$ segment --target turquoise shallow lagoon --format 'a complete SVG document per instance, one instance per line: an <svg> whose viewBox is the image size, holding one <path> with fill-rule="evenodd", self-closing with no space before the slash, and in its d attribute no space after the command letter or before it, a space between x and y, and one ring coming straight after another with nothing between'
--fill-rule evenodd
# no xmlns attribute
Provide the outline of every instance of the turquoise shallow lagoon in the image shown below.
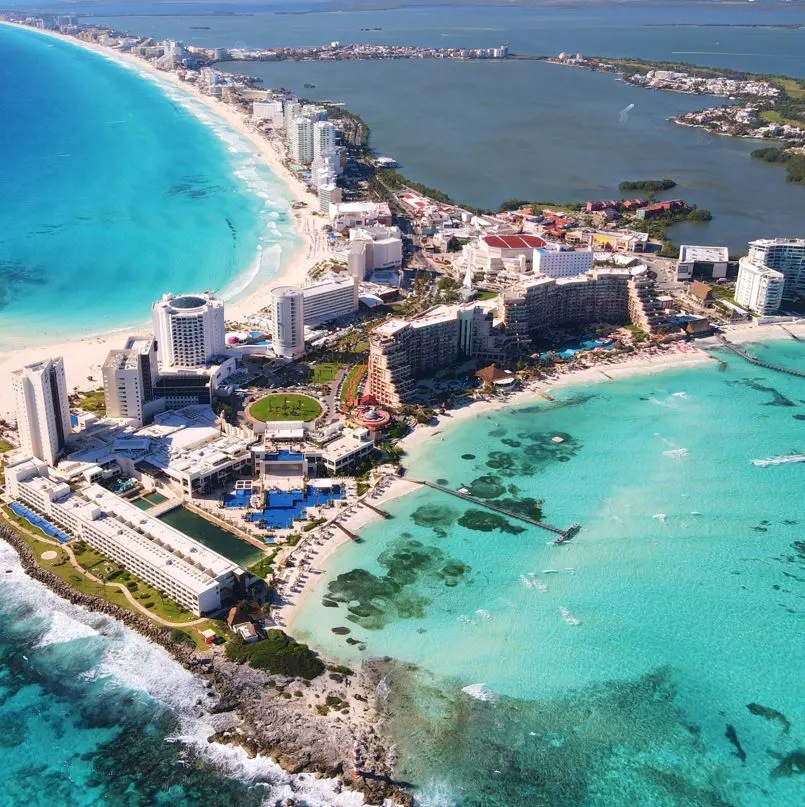
<svg viewBox="0 0 805 807"><path fill-rule="evenodd" d="M170 85L161 86L110 60L68 43L51 40L33 32L0 26L0 109L4 110L0 133L0 337L0 349L135 326L149 318L150 303L165 291L216 290L228 299L277 273L282 259L297 245L285 187L256 160L251 145L199 103Z"/></svg>
<svg viewBox="0 0 805 807"><path fill-rule="evenodd" d="M294 625L301 638L350 663L369 656L388 656L388 721L400 744L400 776L414 782L424 803L513 807L517 805L787 805L805 802L805 704L803 700L805 577L803 463L757 468L750 460L805 452L805 381L760 369L725 353L726 370L713 365L557 391L556 400L480 416L445 429L407 460L409 475L469 487L480 496L525 512L541 504L545 520L564 527L579 521L584 528L572 542L556 548L545 531L479 512L444 494L425 489L388 505L395 518L365 527L364 542L341 550ZM805 344L784 340L752 346L760 356L805 369ZM567 623L562 608L581 620L576 627Z"/></svg>

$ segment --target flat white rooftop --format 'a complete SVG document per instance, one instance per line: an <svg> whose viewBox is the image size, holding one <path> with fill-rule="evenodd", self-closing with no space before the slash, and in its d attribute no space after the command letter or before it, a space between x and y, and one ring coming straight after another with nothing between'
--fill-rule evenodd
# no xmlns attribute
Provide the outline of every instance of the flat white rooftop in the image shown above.
<svg viewBox="0 0 805 807"><path fill-rule="evenodd" d="M682 245L680 248L679 263L699 262L706 263L721 263L728 262L729 258L729 251L728 247L716 246L704 246Z"/></svg>

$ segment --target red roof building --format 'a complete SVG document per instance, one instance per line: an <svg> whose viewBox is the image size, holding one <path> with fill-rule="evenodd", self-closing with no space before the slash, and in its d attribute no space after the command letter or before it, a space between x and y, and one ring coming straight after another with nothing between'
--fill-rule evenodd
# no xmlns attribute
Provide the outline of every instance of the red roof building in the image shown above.
<svg viewBox="0 0 805 807"><path fill-rule="evenodd" d="M502 249L515 249L519 250L539 248L545 246L545 242L541 237L530 235L495 235L483 237L483 240L489 248Z"/></svg>

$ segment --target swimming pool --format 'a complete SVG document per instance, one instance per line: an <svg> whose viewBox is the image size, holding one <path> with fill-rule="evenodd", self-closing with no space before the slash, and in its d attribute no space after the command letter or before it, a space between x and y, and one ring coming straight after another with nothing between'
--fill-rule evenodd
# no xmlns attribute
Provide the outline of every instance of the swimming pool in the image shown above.
<svg viewBox="0 0 805 807"><path fill-rule="evenodd" d="M330 487L307 486L304 491L300 489L293 489L289 491L270 490L265 495L264 506L261 511L249 514L248 519L264 528L285 529L292 527L295 520L305 517L308 508L324 505L344 497L344 492L340 484L334 484Z"/></svg>

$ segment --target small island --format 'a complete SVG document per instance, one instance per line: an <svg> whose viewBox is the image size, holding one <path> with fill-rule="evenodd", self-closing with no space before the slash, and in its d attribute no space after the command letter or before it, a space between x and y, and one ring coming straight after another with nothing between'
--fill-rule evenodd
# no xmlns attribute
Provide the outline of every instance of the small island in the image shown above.
<svg viewBox="0 0 805 807"><path fill-rule="evenodd" d="M677 183L668 178L658 180L654 179L650 180L625 180L619 183L619 191L624 192L641 191L651 193L666 191L676 187Z"/></svg>

